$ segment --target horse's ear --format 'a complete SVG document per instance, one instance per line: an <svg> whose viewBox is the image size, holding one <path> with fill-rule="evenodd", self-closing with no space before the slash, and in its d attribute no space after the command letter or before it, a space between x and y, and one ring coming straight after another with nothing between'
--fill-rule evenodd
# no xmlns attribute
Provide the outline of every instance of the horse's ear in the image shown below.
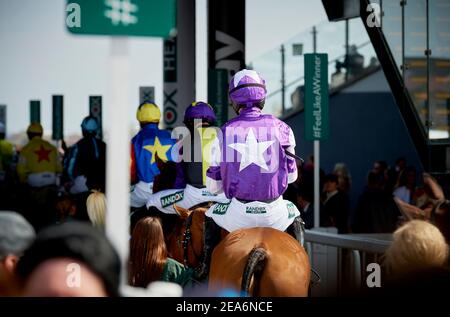
<svg viewBox="0 0 450 317"><path fill-rule="evenodd" d="M189 215L191 212L189 210L182 207L178 206L175 204L173 204L173 206L178 215L183 219L186 219Z"/></svg>
<svg viewBox="0 0 450 317"><path fill-rule="evenodd" d="M424 211L417 207L409 204L394 196L394 200L397 206L403 215L407 220L418 219L425 219L426 215Z"/></svg>
<svg viewBox="0 0 450 317"><path fill-rule="evenodd" d="M439 201L441 200L445 200L445 197L442 188L438 183L435 178L433 178L430 174L426 173L423 173L423 177L425 186L429 192L429 194L431 198Z"/></svg>

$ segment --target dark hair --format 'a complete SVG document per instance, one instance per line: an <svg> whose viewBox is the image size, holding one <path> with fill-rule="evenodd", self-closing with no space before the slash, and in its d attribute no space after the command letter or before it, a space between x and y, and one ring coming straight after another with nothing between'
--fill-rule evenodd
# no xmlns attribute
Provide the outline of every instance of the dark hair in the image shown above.
<svg viewBox="0 0 450 317"><path fill-rule="evenodd" d="M252 107L259 107L257 108L263 109L265 104L265 99L263 99L263 100L252 103ZM247 104L233 104L233 107L237 114L240 110L242 108L246 108L247 106Z"/></svg>
<svg viewBox="0 0 450 317"><path fill-rule="evenodd" d="M407 185L408 179L408 174L412 172L416 173L416 170L414 166L408 166L403 170L399 176L398 181L398 187L405 186Z"/></svg>
<svg viewBox="0 0 450 317"><path fill-rule="evenodd" d="M17 270L18 274L23 278L28 278L33 271L41 264L47 260L58 258L68 258L77 260L83 263L97 276L101 279L109 296L119 296L120 273L121 265L118 254L102 232L83 222L73 221L64 223L60 225L53 225L46 228L39 232L35 241L25 253L18 263Z"/></svg>
<svg viewBox="0 0 450 317"><path fill-rule="evenodd" d="M377 174L371 171L371 172L368 173L367 180L367 184L370 185L377 185L379 182L379 178Z"/></svg>
<svg viewBox="0 0 450 317"><path fill-rule="evenodd" d="M330 174L332 173L328 174L324 177L324 183L329 182L333 182L337 184L338 184L338 177L334 174Z"/></svg>
<svg viewBox="0 0 450 317"><path fill-rule="evenodd" d="M41 133L31 132L27 132L28 139L30 140L37 136L42 137L43 134Z"/></svg>

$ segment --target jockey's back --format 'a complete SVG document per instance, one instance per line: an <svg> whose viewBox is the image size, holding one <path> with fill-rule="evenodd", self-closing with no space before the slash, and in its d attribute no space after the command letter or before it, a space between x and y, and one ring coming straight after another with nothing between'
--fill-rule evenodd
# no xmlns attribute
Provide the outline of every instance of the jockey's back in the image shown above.
<svg viewBox="0 0 450 317"><path fill-rule="evenodd" d="M225 195L230 199L234 197L246 201L267 201L275 199L282 195L290 182L294 181L297 175L295 160L287 156L285 151L295 152L295 141L292 130L287 124L271 115L262 114L259 107L249 107L241 110L239 116L231 120L222 127L223 140L220 149L220 160L213 160L207 174L209 187L214 193L218 190L217 186L221 181Z"/></svg>
<svg viewBox="0 0 450 317"><path fill-rule="evenodd" d="M132 181L137 182L142 181L146 183L149 183L153 182L155 176L159 175L160 172L157 166L156 156L163 161L172 161L171 150L172 146L175 144L175 140L171 139L171 135L170 132L164 130L160 130L157 123L149 123L143 127L139 133L132 139L132 144L131 148L132 154Z"/></svg>
<svg viewBox="0 0 450 317"><path fill-rule="evenodd" d="M47 178L45 174L49 174L54 175L62 172L62 166L58 156L56 147L38 136L33 137L21 151L17 168L19 179L22 183L28 182L31 186L35 186L34 181L35 177L37 179L37 183L40 183L39 179L42 177Z"/></svg>

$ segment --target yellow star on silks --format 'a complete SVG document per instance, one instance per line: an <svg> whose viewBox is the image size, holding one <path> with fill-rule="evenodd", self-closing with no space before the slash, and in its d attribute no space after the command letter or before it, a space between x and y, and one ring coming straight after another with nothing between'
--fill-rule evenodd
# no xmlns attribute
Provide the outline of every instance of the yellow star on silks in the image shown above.
<svg viewBox="0 0 450 317"><path fill-rule="evenodd" d="M147 151L151 152L152 155L151 164L155 163L155 159L156 155L157 154L159 158L165 162L169 161L168 160L167 153L171 147L170 143L169 145L162 145L159 140L158 137L155 137L154 144L152 145L147 145L143 147Z"/></svg>

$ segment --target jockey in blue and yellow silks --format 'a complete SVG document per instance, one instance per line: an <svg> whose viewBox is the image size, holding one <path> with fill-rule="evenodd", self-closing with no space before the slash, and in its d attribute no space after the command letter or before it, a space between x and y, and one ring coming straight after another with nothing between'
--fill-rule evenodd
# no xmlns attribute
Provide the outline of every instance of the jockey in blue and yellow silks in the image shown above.
<svg viewBox="0 0 450 317"><path fill-rule="evenodd" d="M157 166L157 161L156 156L161 160L165 162L174 160L172 157L172 147L177 141L171 138L170 132L158 129L158 124L160 120L161 113L157 105L150 103L144 103L139 106L136 117L140 124L141 128L140 132L132 139L131 150L131 183L135 185L130 195L130 206L136 208L144 206L153 191L153 183L154 179L160 172Z"/></svg>

